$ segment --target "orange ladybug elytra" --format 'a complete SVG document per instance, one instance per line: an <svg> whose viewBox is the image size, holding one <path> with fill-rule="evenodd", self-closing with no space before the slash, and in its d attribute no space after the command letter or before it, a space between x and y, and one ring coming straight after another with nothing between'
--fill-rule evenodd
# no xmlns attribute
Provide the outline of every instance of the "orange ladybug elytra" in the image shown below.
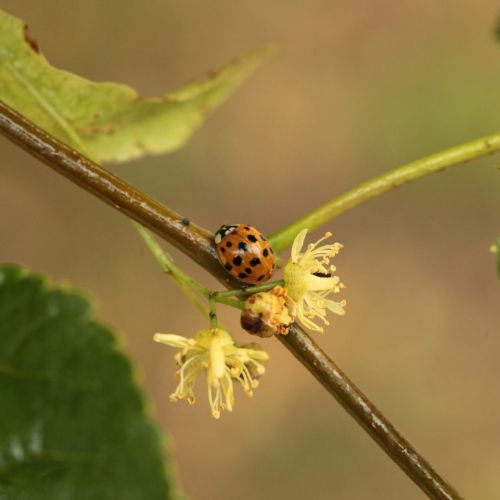
<svg viewBox="0 0 500 500"><path fill-rule="evenodd" d="M275 255L268 240L256 229L250 225L241 224L237 225L222 225L215 234L214 239L216 251L219 261L232 276L243 282L253 284L260 283L270 279L275 269Z"/></svg>

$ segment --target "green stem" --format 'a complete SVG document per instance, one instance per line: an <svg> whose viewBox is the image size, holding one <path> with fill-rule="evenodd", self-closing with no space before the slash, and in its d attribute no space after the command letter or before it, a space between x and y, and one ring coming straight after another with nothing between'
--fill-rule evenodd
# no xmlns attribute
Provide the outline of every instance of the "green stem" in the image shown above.
<svg viewBox="0 0 500 500"><path fill-rule="evenodd" d="M214 292L205 287L185 273L182 269L177 266L167 252L163 250L150 231L134 221L131 221L145 242L154 257L164 271L172 276L172 277L184 293L205 316L209 316L210 312L199 300L197 296L193 293L193 289L210 300L208 301L218 302L239 309L244 309L244 302L229 298L232 296L246 293L246 290L234 290L234 293ZM267 288L271 288L276 285L267 284ZM266 285L251 288L264 288Z"/></svg>
<svg viewBox="0 0 500 500"><path fill-rule="evenodd" d="M351 190L337 197L272 234L269 238L273 248L277 253L290 246L297 234L302 230L306 228L312 231L346 211L389 190L408 182L438 171L487 155L492 154L500 150L500 132L472 141L412 162L390 171L363 183Z"/></svg>
<svg viewBox="0 0 500 500"><path fill-rule="evenodd" d="M234 289L221 292L215 292L216 301L221 302L223 298L236 296L241 295L249 295L260 292L269 290L279 285L284 286L284 281L282 280L276 281L260 285L249 287L242 289Z"/></svg>
<svg viewBox="0 0 500 500"><path fill-rule="evenodd" d="M206 297L210 296L211 292L206 288L188 275L177 266L172 259L161 247L150 232L145 228L134 221L131 221L134 226L147 245L153 256L160 266L166 273L170 274L176 283L182 291L189 299L205 316L209 316L209 311L200 301L193 291L195 290Z"/></svg>
<svg viewBox="0 0 500 500"><path fill-rule="evenodd" d="M243 310L245 306L245 302L244 301L240 301L235 299L225 298L224 297L220 298L217 296L215 296L214 299L217 303L221 303L238 309Z"/></svg>
<svg viewBox="0 0 500 500"><path fill-rule="evenodd" d="M214 330L218 327L218 323L216 309L215 293L210 293L209 298L209 307L210 313L209 311L210 325L211 329Z"/></svg>

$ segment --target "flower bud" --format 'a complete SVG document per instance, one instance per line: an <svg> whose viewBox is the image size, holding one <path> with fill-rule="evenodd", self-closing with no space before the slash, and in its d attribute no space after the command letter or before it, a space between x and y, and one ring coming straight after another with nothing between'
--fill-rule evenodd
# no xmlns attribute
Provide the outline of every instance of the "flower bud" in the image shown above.
<svg viewBox="0 0 500 500"><path fill-rule="evenodd" d="M288 334L288 325L294 321L295 313L295 307L293 301L287 297L287 290L281 286L277 286L268 292L260 292L252 295L246 300L244 309L241 315L241 327L251 334L264 338L277 334Z"/></svg>

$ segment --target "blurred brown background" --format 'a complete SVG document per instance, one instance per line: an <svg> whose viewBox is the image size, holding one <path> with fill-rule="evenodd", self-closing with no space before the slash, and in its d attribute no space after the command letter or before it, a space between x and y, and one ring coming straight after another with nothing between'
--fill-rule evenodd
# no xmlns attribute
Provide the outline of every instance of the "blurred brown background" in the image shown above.
<svg viewBox="0 0 500 500"><path fill-rule="evenodd" d="M412 159L497 131L500 124L500 47L491 33L499 10L497 0L344 2L314 1L112 1L3 0L2 8L26 20L49 61L92 79L127 82L146 95L160 94L201 76L239 54L274 40L281 48L280 54L262 69L216 113L185 148L169 156L149 158L113 168L117 173L202 225L215 230L222 223L249 222L269 233L355 184ZM206 324L153 261L126 219L2 139L0 173L0 260L17 261L88 292L96 302L99 316L119 330L124 348L136 362L155 416L172 435L172 451L185 492L194 499L423 499L418 490L278 342L272 339L262 341L272 356L268 371L251 401L238 390L235 411L216 421L210 417L203 384L196 406L168 403L168 394L175 388L173 350L152 343L152 333L159 331L191 335ZM408 185L347 213L328 227L346 247L337 260L339 274L347 285L348 315L337 319L319 342L428 460L468 499L500 498L500 361L500 286L488 247L500 233L500 157L496 155ZM215 282L176 252L178 262L209 285ZM238 315L229 311L223 318L243 342L250 339L237 328Z"/></svg>

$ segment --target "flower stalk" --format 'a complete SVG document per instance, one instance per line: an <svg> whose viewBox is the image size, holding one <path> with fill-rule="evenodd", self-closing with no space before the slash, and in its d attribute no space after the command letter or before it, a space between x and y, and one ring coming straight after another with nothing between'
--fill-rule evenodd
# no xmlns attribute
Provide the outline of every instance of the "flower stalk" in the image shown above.
<svg viewBox="0 0 500 500"><path fill-rule="evenodd" d="M264 284L252 286L241 289L236 289L228 290L220 292L216 292L215 295L217 297L217 301L221 302L221 298L222 299L239 295L250 295L255 293L262 292L270 290L278 285L284 286L284 280L277 280L272 282L268 282Z"/></svg>
<svg viewBox="0 0 500 500"><path fill-rule="evenodd" d="M209 296L209 310L210 326L212 330L215 330L218 326L217 314L216 309L216 303L213 292Z"/></svg>

